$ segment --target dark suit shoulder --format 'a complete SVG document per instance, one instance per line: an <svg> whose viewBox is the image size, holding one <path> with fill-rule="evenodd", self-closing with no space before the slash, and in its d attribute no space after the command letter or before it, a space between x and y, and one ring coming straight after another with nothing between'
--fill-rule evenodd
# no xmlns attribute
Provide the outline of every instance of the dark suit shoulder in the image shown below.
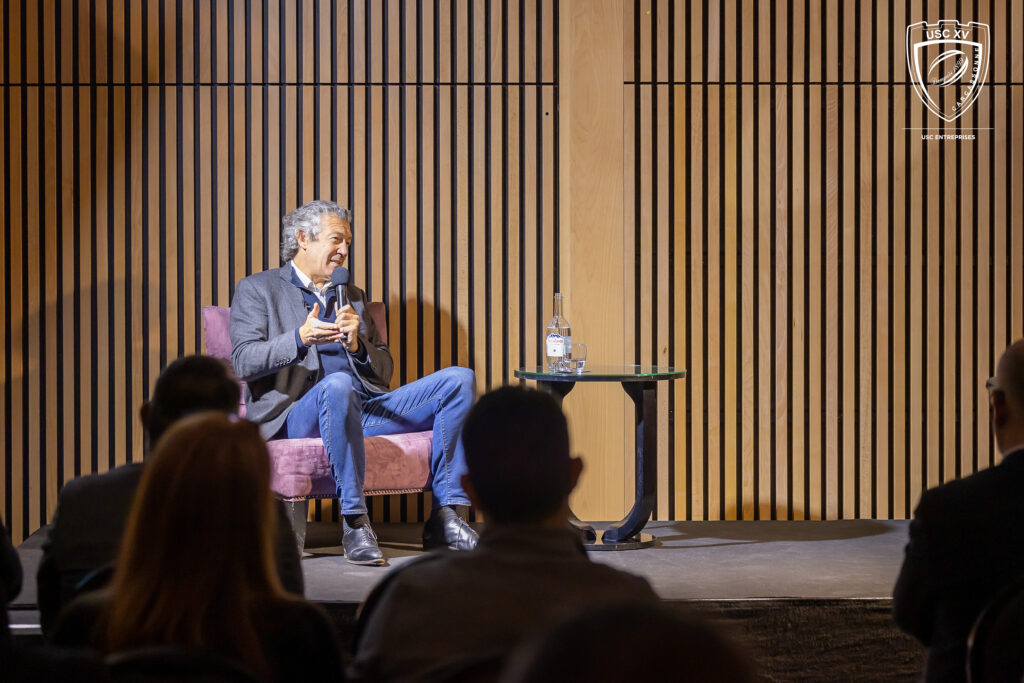
<svg viewBox="0 0 1024 683"><path fill-rule="evenodd" d="M1002 504L1024 504L1016 494L1008 495L1024 485L1024 469L996 465L962 478L941 484L922 493L916 516L923 514L927 515L942 510L947 511L967 507L976 510Z"/></svg>
<svg viewBox="0 0 1024 683"><path fill-rule="evenodd" d="M286 268L291 268L287 265L282 267L269 269L251 274L241 279L237 287L252 286L258 289L263 289L281 281L290 279L290 273L285 272Z"/></svg>
<svg viewBox="0 0 1024 683"><path fill-rule="evenodd" d="M91 496L101 491L105 492L127 488L134 491L140 481L143 470L143 463L129 463L115 468L103 473L98 473L80 476L65 483L59 497L60 501L76 500L82 496Z"/></svg>

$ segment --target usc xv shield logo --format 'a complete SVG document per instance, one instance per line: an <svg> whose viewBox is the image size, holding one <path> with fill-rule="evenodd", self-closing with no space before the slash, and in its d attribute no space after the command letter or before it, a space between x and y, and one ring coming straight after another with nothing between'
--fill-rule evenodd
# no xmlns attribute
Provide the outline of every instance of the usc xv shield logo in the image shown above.
<svg viewBox="0 0 1024 683"><path fill-rule="evenodd" d="M914 89L929 110L947 122L952 122L967 111L979 96L987 76L990 51L990 33L988 25L975 22L963 24L956 20L943 20L930 25L923 21L907 26L906 45L908 71Z"/></svg>

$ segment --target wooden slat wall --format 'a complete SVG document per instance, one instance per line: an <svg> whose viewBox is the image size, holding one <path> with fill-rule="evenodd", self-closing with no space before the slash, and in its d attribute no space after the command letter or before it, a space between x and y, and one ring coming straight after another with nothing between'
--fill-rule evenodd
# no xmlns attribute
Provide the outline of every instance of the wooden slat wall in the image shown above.
<svg viewBox="0 0 1024 683"><path fill-rule="evenodd" d="M671 519L774 519L907 518L923 488L988 467L995 457L983 384L1005 346L1024 334L1024 56L1024 13L1020 4L1002 1L814 2L679 2L640 0L624 3L625 286L636 306L630 312L627 357L690 369L689 378L661 390L659 517ZM904 43L907 24L946 18L988 23L992 30L992 60L983 94L967 114L950 125L928 113L908 84ZM921 140L920 127L941 127L943 133L975 132L978 140L958 143Z"/></svg>
<svg viewBox="0 0 1024 683"><path fill-rule="evenodd" d="M558 277L558 4L536 0L350 0L4 0L0 14L0 123L2 254L0 321L2 328L2 511L17 543L50 518L62 482L142 457L136 411L167 361L202 348L201 305L228 305L236 281L249 273L278 265L279 217L303 201L326 197L354 209L356 239L351 268L373 299L387 302L397 385L454 363L475 367L480 390L508 381L518 365L539 362L538 321L546 319ZM374 518L417 520L430 505L425 495L372 499ZM313 513L321 517L337 514L326 505Z"/></svg>
<svg viewBox="0 0 1024 683"><path fill-rule="evenodd" d="M507 381L516 365L539 362L538 336L556 288L569 292L568 315L595 362L653 361L688 368L688 379L661 388L658 519L905 518L923 488L993 463L983 383L1004 346L1024 332L1024 8L1004 0L790 3L531 0L264 0L4 0L0 5L0 218L3 228L0 286L3 513L18 541L50 517L61 482L141 457L135 412L166 361L202 348L199 307L227 303L239 277L278 264L278 220L285 211L313 197L332 198L355 210L357 241L352 266L372 297L387 301L400 383L456 362L476 368L480 390ZM986 90L969 113L944 130L983 128L974 142L926 142L908 128L938 125L907 84L904 50L906 24L948 17L989 23L994 47ZM574 393L567 406L589 467L573 505L590 518L615 518L632 502L626 399L597 389ZM601 112L599 127L561 135L560 110L587 126L587 107L619 106L619 96L585 81L611 77L621 92L621 111ZM423 519L426 496L374 500L375 519ZM571 88L564 90L559 37L572 35ZM628 332L598 351L621 309ZM608 36L622 46L621 69L607 69ZM621 263L621 280L587 286ZM608 178L621 175L622 198L609 198ZM621 116L621 141L608 127Z"/></svg>

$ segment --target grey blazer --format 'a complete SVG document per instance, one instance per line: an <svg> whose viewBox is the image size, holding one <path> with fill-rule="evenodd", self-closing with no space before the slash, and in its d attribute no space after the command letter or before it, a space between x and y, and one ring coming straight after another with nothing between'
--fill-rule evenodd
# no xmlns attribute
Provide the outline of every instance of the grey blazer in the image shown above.
<svg viewBox="0 0 1024 683"><path fill-rule="evenodd" d="M300 353L294 334L309 315L302 294L292 280L293 266L287 264L282 267L250 275L238 283L230 308L231 360L236 373L245 383L246 418L261 425L263 438L271 438L281 429L293 404L323 377L317 346L312 346L304 354ZM378 394L387 392L393 370L393 361L372 320L366 313L366 294L356 286L347 285L348 300L360 317L359 338L367 354L366 362L359 362L349 353L349 361L369 393Z"/></svg>

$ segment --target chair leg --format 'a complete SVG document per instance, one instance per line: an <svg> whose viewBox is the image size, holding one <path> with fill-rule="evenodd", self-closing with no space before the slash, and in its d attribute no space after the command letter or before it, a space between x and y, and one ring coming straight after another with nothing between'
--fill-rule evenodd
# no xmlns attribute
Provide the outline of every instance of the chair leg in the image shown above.
<svg viewBox="0 0 1024 683"><path fill-rule="evenodd" d="M291 520L293 530L300 555L301 555L304 549L307 528L308 508L308 500L299 500L295 501L284 501Z"/></svg>

